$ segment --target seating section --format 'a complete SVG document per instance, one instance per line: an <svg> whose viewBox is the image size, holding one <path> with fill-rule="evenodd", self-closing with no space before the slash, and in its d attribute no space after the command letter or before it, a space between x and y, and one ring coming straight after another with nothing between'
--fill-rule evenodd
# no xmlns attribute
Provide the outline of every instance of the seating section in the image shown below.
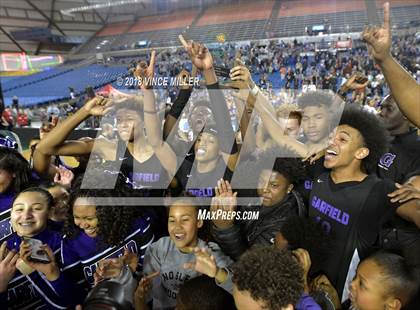
<svg viewBox="0 0 420 310"><path fill-rule="evenodd" d="M1 77L2 89L5 94L19 88L36 83L59 76L73 70L70 68L52 68L54 69L47 70L34 74L26 76L20 76L18 80L10 79L4 79L4 77Z"/></svg>
<svg viewBox="0 0 420 310"><path fill-rule="evenodd" d="M86 86L91 86L94 88L98 88L103 86L116 80L118 76L126 74L127 70L125 66L120 66L114 67L98 65L91 65L88 66L69 71L59 76L52 78L42 80L35 83L11 90L4 94L6 104L10 104L13 96L17 96L19 98L19 102L24 105L32 105L52 101L70 99L69 87L73 87L76 93L80 93L84 91Z"/></svg>
<svg viewBox="0 0 420 310"><path fill-rule="evenodd" d="M283 1L279 11L278 17L299 16L322 14L327 14L341 12L362 11L366 10L365 2L360 0L356 0L336 1L332 2L331 0L317 0L315 6L313 0L296 0L290 1Z"/></svg>
<svg viewBox="0 0 420 310"><path fill-rule="evenodd" d="M274 1L252 1L254 2L245 3L231 4L223 6L219 6L212 8L206 9L205 14L198 20L196 25L199 26L218 24L237 22L245 22L251 20L267 20L270 16L274 3Z"/></svg>
<svg viewBox="0 0 420 310"><path fill-rule="evenodd" d="M189 26L193 21L197 14L197 11L194 10L190 11L183 11L175 13L165 15L145 17L141 17L128 31L130 33L135 33L155 31L167 29L181 28Z"/></svg>
<svg viewBox="0 0 420 310"><path fill-rule="evenodd" d="M97 35L98 36L108 36L122 34L124 33L130 28L131 24L132 23L126 22L122 23L116 23L105 26Z"/></svg>
<svg viewBox="0 0 420 310"><path fill-rule="evenodd" d="M368 22L367 18L366 11L351 11L349 12L342 12L300 16L291 16L279 17L272 22L272 27L270 31L280 37L286 36L305 35L305 26L309 27L320 24L327 24L331 25L331 33L350 32L354 32L361 31Z"/></svg>
<svg viewBox="0 0 420 310"><path fill-rule="evenodd" d="M249 20L251 21L234 22L236 23L219 24L196 27L191 28L188 34L190 39L196 40L202 42L208 43L217 42L217 36L222 33L225 37L226 41L235 41L252 40L263 39L265 34L263 30L266 24L267 20Z"/></svg>

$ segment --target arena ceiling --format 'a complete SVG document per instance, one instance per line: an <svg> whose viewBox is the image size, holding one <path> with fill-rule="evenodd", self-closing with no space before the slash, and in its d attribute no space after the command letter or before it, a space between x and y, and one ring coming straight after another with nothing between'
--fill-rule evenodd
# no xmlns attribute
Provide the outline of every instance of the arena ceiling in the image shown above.
<svg viewBox="0 0 420 310"><path fill-rule="evenodd" d="M15 40L10 32L33 29L35 27L45 27L50 28L52 34L63 36L92 36L108 23L134 20L146 16L166 13L185 8L199 7L228 1L204 0L122 0L117 1L99 0L0 0L0 52L22 52L33 54L67 53L69 48L64 49L58 44L41 43L32 41Z"/></svg>

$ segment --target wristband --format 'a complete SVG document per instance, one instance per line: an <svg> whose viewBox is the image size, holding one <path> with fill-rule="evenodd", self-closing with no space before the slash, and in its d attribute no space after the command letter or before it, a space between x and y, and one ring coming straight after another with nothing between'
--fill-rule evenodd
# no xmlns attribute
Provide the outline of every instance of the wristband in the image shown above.
<svg viewBox="0 0 420 310"><path fill-rule="evenodd" d="M252 96L256 98L260 90L258 86L256 85L251 89L250 94L251 92Z"/></svg>

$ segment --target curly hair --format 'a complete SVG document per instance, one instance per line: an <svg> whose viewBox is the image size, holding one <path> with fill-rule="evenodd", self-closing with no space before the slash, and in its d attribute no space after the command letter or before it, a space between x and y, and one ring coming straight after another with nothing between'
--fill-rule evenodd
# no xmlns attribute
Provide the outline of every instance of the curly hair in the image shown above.
<svg viewBox="0 0 420 310"><path fill-rule="evenodd" d="M275 171L282 175L291 183L297 183L301 180L305 179L306 172L304 165L299 157L296 153L275 147L266 150L262 153L254 160L248 160L240 163L235 169L232 181L232 185L236 191L238 191L239 196L248 197L257 197L257 189L259 185L259 177L263 170L268 170Z"/></svg>
<svg viewBox="0 0 420 310"><path fill-rule="evenodd" d="M2 147L0 147L0 168L8 172L15 175L9 189L12 188L14 192L19 193L24 189L32 185L32 173L29 164L25 158L17 151L13 149Z"/></svg>
<svg viewBox="0 0 420 310"><path fill-rule="evenodd" d="M347 105L344 110L339 124L349 126L357 130L363 138L363 146L369 149L369 155L362 160L363 167L367 173L374 173L376 170L377 164L382 155L389 149L390 137L387 131L380 120L373 114L364 110L357 106L353 105Z"/></svg>
<svg viewBox="0 0 420 310"><path fill-rule="evenodd" d="M216 285L215 280L205 275L203 275L191 279L182 284L177 295L177 309L188 310L200 309L201 310L231 310L235 309L234 302L232 296L224 290Z"/></svg>
<svg viewBox="0 0 420 310"><path fill-rule="evenodd" d="M238 261L232 266L233 275L232 280L239 291L248 291L251 296L254 300L260 300L264 301L266 309L279 310L289 305L296 305L301 297L304 288L303 279L303 269L289 251L282 250L269 246L254 246L242 255Z"/></svg>
<svg viewBox="0 0 420 310"><path fill-rule="evenodd" d="M282 236L288 241L289 249L294 250L300 248L307 250L310 256L312 263L310 273L311 274L318 272L321 268L321 264L330 253L330 245L331 241L329 236L320 223L311 218L300 217L298 216L288 217L280 229Z"/></svg>
<svg viewBox="0 0 420 310"><path fill-rule="evenodd" d="M76 199L83 197L99 198L105 203L96 205L96 216L98 220L98 235L101 241L108 246L116 246L119 244L128 236L132 229L136 218L136 211L134 207L128 206L111 206L112 199L116 198L115 191L104 190L100 189L81 189L79 188L71 193L69 203L70 206L66 220L64 224L63 233L67 235L70 239L76 237L82 230L74 224L73 209Z"/></svg>

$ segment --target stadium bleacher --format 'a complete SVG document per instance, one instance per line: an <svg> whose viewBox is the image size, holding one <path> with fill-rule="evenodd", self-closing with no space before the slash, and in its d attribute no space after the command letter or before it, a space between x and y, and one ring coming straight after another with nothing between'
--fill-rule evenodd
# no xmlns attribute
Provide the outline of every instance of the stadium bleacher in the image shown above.
<svg viewBox="0 0 420 310"><path fill-rule="evenodd" d="M87 84L95 88L97 88L112 82L119 76L125 74L127 70L125 66L115 66L91 65L90 66L82 67L78 69L72 70L62 73L59 77L37 80L33 83L10 90L5 93L5 103L10 104L13 96L17 96L21 105L28 106L52 101L68 99L70 98L69 87L74 88L76 94L84 91Z"/></svg>

